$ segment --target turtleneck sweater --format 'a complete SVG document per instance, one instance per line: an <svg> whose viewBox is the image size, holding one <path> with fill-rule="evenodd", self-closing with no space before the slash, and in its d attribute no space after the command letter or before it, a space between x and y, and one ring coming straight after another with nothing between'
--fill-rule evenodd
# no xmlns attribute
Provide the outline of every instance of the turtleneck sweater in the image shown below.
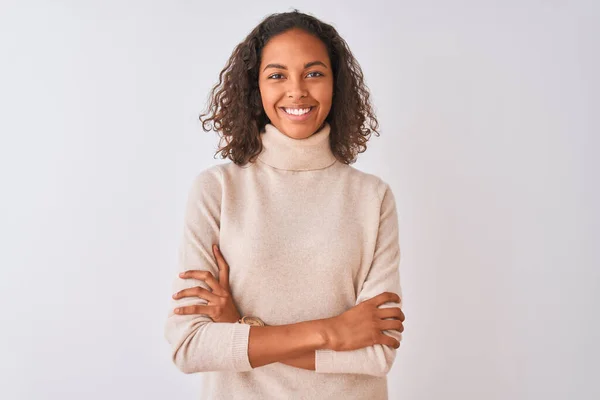
<svg viewBox="0 0 600 400"><path fill-rule="evenodd" d="M260 133L263 149L256 160L240 166L232 162L215 165L199 172L192 181L185 206L184 225L172 287L174 293L183 289L198 286L211 290L205 281L179 278L178 273L187 270L208 270L218 279L219 271L211 246L217 243L230 269L229 280L232 297L241 315L258 316L268 325L282 325L334 317L362 302L387 291L397 293L402 297L399 272L400 256L397 213L394 195L388 183L375 175L361 171L336 159L330 147L330 125L326 123L316 132L304 140L290 137L269 123ZM164 334L170 345L173 363L184 373L203 373L202 399L357 399L382 400L388 398L387 375L394 362L397 350L386 345L379 344L350 351L315 349L315 371L298 368L278 362L252 368L248 355L250 324L215 322L206 314L186 315L173 314L174 307L190 305L206 305L207 301L197 296L171 300ZM395 329L382 332L401 340L402 334ZM401 303L387 302L378 307L401 307Z"/></svg>

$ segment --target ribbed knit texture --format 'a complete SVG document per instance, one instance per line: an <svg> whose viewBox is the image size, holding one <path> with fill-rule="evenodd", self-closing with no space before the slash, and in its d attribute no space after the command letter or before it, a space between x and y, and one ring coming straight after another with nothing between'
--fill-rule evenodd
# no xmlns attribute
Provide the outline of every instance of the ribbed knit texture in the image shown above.
<svg viewBox="0 0 600 400"><path fill-rule="evenodd" d="M209 270L217 279L220 274L210 246L217 243L230 267L230 284L232 295L241 314L257 316L270 325L281 325L336 316L356 305L385 291L397 293L402 297L399 274L400 252L395 198L388 184L378 177L340 162L334 156L329 145L330 125L325 123L318 132L305 139L292 139L269 123L261 135L264 150L255 162L240 166L231 162L210 167L200 172L192 182L187 201L183 231L173 292L189 287L200 286L210 290L204 281L179 279L177 273L189 269ZM165 335L171 346L174 363L185 373L204 372L203 399L300 399L387 400L387 374L395 359L397 350L385 345L375 345L351 351L320 349L315 352L316 371L301 369L277 362L253 369L247 356L250 325L214 322L206 315L176 315L171 310L180 305L207 304L206 300L198 298L172 299L165 327ZM394 329L383 332L401 341L402 334ZM394 307L402 304L389 302L379 307Z"/></svg>

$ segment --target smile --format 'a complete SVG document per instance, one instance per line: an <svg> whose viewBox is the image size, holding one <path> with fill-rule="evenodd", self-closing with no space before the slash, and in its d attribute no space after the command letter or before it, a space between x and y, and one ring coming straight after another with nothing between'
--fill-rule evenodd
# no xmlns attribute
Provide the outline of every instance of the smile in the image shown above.
<svg viewBox="0 0 600 400"><path fill-rule="evenodd" d="M304 120L308 118L312 113L315 108L314 106L310 106L312 107L304 108L290 108L280 107L280 108L285 114L289 119L296 120Z"/></svg>

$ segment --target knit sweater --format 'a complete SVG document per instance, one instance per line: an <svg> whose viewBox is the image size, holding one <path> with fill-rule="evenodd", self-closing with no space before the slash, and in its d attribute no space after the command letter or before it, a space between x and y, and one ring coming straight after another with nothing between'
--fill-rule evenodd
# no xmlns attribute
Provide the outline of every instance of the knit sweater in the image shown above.
<svg viewBox="0 0 600 400"><path fill-rule="evenodd" d="M257 159L242 166L230 162L209 167L196 175L190 187L185 210L184 227L172 292L197 286L211 290L204 281L178 278L177 273L186 270L208 270L218 279L219 271L211 246L217 243L230 269L229 279L232 296L241 315L258 316L268 325L282 325L337 316L354 306L385 291L401 294L399 271L400 253L396 204L390 186L379 177L359 170L336 159L330 147L330 125L326 122L317 132L305 139L292 139L269 123L260 134L264 148ZM194 304L208 304L205 299L187 297L171 301L164 334L171 347L172 361L184 373L204 373L203 399L305 399L382 400L388 398L387 375L396 357L396 349L378 344L350 351L315 350L316 371L298 368L278 362L252 368L248 355L250 324L215 322L207 315L176 315L172 308ZM395 329L382 332L401 340L402 334ZM401 303L388 302L378 307L401 307Z"/></svg>

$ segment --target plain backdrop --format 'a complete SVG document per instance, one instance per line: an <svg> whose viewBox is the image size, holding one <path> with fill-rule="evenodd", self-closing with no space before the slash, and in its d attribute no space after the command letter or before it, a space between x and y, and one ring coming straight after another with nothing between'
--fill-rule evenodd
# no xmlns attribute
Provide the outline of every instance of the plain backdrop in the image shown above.
<svg viewBox="0 0 600 400"><path fill-rule="evenodd" d="M0 8L0 399L195 399L200 394L201 374L184 375L172 364L163 329L168 310L183 219L183 206L192 178L203 169L225 160L213 158L218 142L216 133L203 133L198 120L209 92L235 45L267 14L300 9L336 26L363 68L381 126L381 137L374 136L354 167L377 175L390 183L397 199L402 252L401 273L406 318L402 346L388 378L390 399L431 400L600 399L599 246L599 93L600 5L594 1L330 1L289 3L274 1L54 1L2 1Z"/></svg>

